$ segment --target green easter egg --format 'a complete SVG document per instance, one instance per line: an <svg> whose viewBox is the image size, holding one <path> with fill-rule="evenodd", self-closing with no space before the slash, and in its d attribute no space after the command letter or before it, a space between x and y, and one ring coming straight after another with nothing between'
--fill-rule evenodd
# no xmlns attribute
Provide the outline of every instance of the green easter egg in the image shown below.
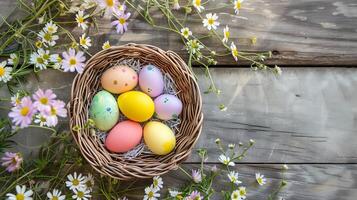
<svg viewBox="0 0 357 200"><path fill-rule="evenodd" d="M117 122L119 118L119 111L116 100L113 96L113 95L108 92L104 90L102 90L97 93L92 100L89 111L90 117L95 122L95 126L99 129L103 131L107 131L111 129Z"/></svg>

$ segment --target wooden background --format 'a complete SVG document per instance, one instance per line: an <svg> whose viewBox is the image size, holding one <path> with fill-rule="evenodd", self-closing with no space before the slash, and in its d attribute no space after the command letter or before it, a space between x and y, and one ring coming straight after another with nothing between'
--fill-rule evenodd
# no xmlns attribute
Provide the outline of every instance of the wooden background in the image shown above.
<svg viewBox="0 0 357 200"><path fill-rule="evenodd" d="M239 49L259 51L272 50L275 56L266 63L282 65L284 74L278 78L270 74L252 71L242 63L234 63L231 57L221 58L217 67L210 69L218 87L223 93L219 96L202 93L205 118L203 131L196 148L208 148L209 157L206 163L208 167L218 164L218 155L214 141L218 136L225 143L236 143L254 138L256 145L236 167L248 186L254 179L254 173L259 171L266 175L268 182L266 186L258 188L248 188L248 199L262 199L278 185L279 181L281 164L287 163L289 167L287 175L288 186L278 195L285 199L326 200L356 200L357 193L357 68L357 2L350 0L333 1L329 0L253 0L245 2L245 8L240 14L248 19L237 18L232 13L223 13L224 9L219 9L221 1L216 0L209 4L214 12L218 12L222 24L229 24L232 30L232 38L239 38ZM123 35L116 34L109 24L109 19L104 19L99 28L99 33L94 33L92 52L100 50L102 43L108 39L113 46L131 42L152 44L167 50L173 50L186 57L183 46L176 35L152 28L135 15L131 18L128 32ZM38 77L30 77L26 86L31 92L39 87L53 89L61 99L68 100L72 81L75 74L47 70ZM33 154L41 143L49 138L46 133L33 129L27 129L15 137L19 144L17 148L28 155ZM178 187L185 179L181 172L174 171L164 176L164 180L167 185ZM5 0L0 2L0 14L6 17L12 15L16 6L15 1ZM202 91L206 90L209 85L202 68L195 68ZM198 167L198 157L194 153L182 166L189 169ZM201 22L194 16L188 25L194 32L202 32ZM68 120L63 120L59 126L60 130L68 130ZM248 44L249 38L254 36L259 39L254 47ZM229 108L224 112L219 111L218 106L221 102ZM8 96L6 89L0 89L0 97ZM220 48L217 41L209 41L214 48ZM1 111L0 116L8 114ZM72 32L81 31L76 28Z"/></svg>

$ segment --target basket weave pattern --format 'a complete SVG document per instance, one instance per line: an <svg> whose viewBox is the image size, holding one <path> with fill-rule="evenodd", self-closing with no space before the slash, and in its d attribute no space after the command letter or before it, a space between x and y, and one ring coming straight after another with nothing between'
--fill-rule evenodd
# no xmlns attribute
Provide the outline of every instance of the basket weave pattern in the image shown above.
<svg viewBox="0 0 357 200"><path fill-rule="evenodd" d="M183 103L183 109L180 115L181 122L178 133L176 131L176 145L174 149L171 153L164 156L159 156L149 153L144 153L132 159L127 159L121 154L112 153L107 150L96 135L91 134L89 128L83 128L77 131L72 130L72 134L79 147L82 154L85 158L95 170L105 175L122 180L127 180L135 178L148 178L166 173L170 170L177 168L178 164L187 158L190 153L200 134L202 127L203 116L202 111L202 101L198 85L191 70L181 58L175 53L171 51L164 51L154 46L141 44L129 44L121 46L113 47L109 49L101 51L94 55L87 63L84 72L75 77L72 87L70 103L68 107L71 127L75 126L84 127L89 117L89 106L93 97L100 88L100 78L103 72L110 67L111 63L131 58L140 60L140 64L153 64L160 68L164 73L168 73L174 79L176 89L178 93L177 95Z"/></svg>

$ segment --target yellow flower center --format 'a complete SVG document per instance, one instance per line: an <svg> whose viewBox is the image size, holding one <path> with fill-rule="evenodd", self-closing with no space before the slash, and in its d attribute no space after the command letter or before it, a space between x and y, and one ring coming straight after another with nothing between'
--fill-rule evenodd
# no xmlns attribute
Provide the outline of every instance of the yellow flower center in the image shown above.
<svg viewBox="0 0 357 200"><path fill-rule="evenodd" d="M25 198L24 194L20 193L16 195L16 200L24 200Z"/></svg>
<svg viewBox="0 0 357 200"><path fill-rule="evenodd" d="M260 177L258 178L257 179L258 183L261 184L262 182L262 178Z"/></svg>
<svg viewBox="0 0 357 200"><path fill-rule="evenodd" d="M195 0L195 5L197 6L201 6L201 0Z"/></svg>
<svg viewBox="0 0 357 200"><path fill-rule="evenodd" d="M0 67L0 77L4 75L5 74L5 70L4 67Z"/></svg>
<svg viewBox="0 0 357 200"><path fill-rule="evenodd" d="M14 166L17 162L16 158L15 157L11 159L12 164L14 164Z"/></svg>
<svg viewBox="0 0 357 200"><path fill-rule="evenodd" d="M36 59L37 63L42 64L44 64L44 59L40 57L36 57L38 58Z"/></svg>
<svg viewBox="0 0 357 200"><path fill-rule="evenodd" d="M49 32L54 32L54 28L51 26L49 26L48 29Z"/></svg>
<svg viewBox="0 0 357 200"><path fill-rule="evenodd" d="M209 19L208 20L208 24L213 25L214 24L214 20L215 19L211 18Z"/></svg>
<svg viewBox="0 0 357 200"><path fill-rule="evenodd" d="M51 115L56 115L57 114L57 110L53 107L51 107ZM73 182L73 184L78 182L78 185L79 183L78 179L74 179Z"/></svg>
<svg viewBox="0 0 357 200"><path fill-rule="evenodd" d="M35 46L38 48L42 47L42 42L40 41L36 41Z"/></svg>
<svg viewBox="0 0 357 200"><path fill-rule="evenodd" d="M241 9L241 2L239 1L237 1L235 7L236 5L236 9Z"/></svg>
<svg viewBox="0 0 357 200"><path fill-rule="evenodd" d="M48 103L48 99L46 98L41 98L40 101L41 103L46 105Z"/></svg>
<svg viewBox="0 0 357 200"><path fill-rule="evenodd" d="M21 99L16 98L15 103L17 105L19 105L21 101L19 100Z"/></svg>
<svg viewBox="0 0 357 200"><path fill-rule="evenodd" d="M78 186L80 182L79 181L78 179L74 179L73 178L72 183L74 186ZM51 112L52 112L52 111L51 110ZM79 190L79 192L80 192L80 191Z"/></svg>
<svg viewBox="0 0 357 200"><path fill-rule="evenodd" d="M114 0L106 0L106 3L108 7L113 7L114 5Z"/></svg>
<svg viewBox="0 0 357 200"><path fill-rule="evenodd" d="M225 37L228 38L230 37L230 32L228 31L225 32Z"/></svg>
<svg viewBox="0 0 357 200"><path fill-rule="evenodd" d="M91 188L93 186L91 182L92 181L87 181L85 184L87 188Z"/></svg>
<svg viewBox="0 0 357 200"><path fill-rule="evenodd" d="M237 57L238 55L238 50L237 49L233 49L232 52L233 56ZM227 161L227 163L228 163L228 162Z"/></svg>
<svg viewBox="0 0 357 200"><path fill-rule="evenodd" d="M30 111L29 107L25 106L27 107L23 107L20 111L20 113L22 116L26 116L29 112Z"/></svg>
<svg viewBox="0 0 357 200"><path fill-rule="evenodd" d="M53 196L51 200L58 200L59 198L57 196Z"/></svg>
<svg viewBox="0 0 357 200"><path fill-rule="evenodd" d="M77 195L79 198L83 198L84 196L84 192L80 191L78 191Z"/></svg>
<svg viewBox="0 0 357 200"><path fill-rule="evenodd" d="M75 58L70 58L69 63L71 65L76 65L77 62Z"/></svg>
<svg viewBox="0 0 357 200"><path fill-rule="evenodd" d="M155 187L158 186L158 180L155 179L153 182L153 184Z"/></svg>
<svg viewBox="0 0 357 200"><path fill-rule="evenodd" d="M47 41L51 41L52 39L52 35L51 34L47 32L46 34L45 32L44 39Z"/></svg>
<svg viewBox="0 0 357 200"><path fill-rule="evenodd" d="M78 22L79 23L83 23L84 22L84 18L83 17L79 17L77 18Z"/></svg>
<svg viewBox="0 0 357 200"><path fill-rule="evenodd" d="M242 188L239 192L241 196L245 196L246 195L246 191L243 189Z"/></svg>
<svg viewBox="0 0 357 200"><path fill-rule="evenodd" d="M85 38L81 38L80 41L81 46L82 45L86 45L87 42Z"/></svg>
<svg viewBox="0 0 357 200"><path fill-rule="evenodd" d="M183 33L186 37L189 33L188 32L188 31L189 30L184 30Z"/></svg>
<svg viewBox="0 0 357 200"><path fill-rule="evenodd" d="M124 18L119 18L119 23L123 25L124 24L126 23L126 19Z"/></svg>
<svg viewBox="0 0 357 200"><path fill-rule="evenodd" d="M50 55L48 54L44 54L43 57L43 59L48 60L50 57Z"/></svg>
<svg viewBox="0 0 357 200"><path fill-rule="evenodd" d="M149 199L150 198L154 197L154 194L151 190L148 194Z"/></svg>
<svg viewBox="0 0 357 200"><path fill-rule="evenodd" d="M119 5L118 8L121 12L122 11L124 10L124 6L123 5Z"/></svg>
<svg viewBox="0 0 357 200"><path fill-rule="evenodd" d="M233 193L233 197L234 199L238 198L238 194L237 193Z"/></svg>

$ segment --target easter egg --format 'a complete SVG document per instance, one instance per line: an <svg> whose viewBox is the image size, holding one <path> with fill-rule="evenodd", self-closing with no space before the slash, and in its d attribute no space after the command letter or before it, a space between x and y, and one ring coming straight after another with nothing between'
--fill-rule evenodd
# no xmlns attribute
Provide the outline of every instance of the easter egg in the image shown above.
<svg viewBox="0 0 357 200"><path fill-rule="evenodd" d="M144 127L144 134L143 132L145 144L147 145L150 151L157 155L165 155L171 152L174 148L176 144L176 139L174 134L172 130L166 125L160 122L154 121L152 121L147 123Z"/></svg>
<svg viewBox="0 0 357 200"><path fill-rule="evenodd" d="M136 87L136 86L138 82L138 76L136 72L131 68L125 65L117 65L106 70L101 77L101 84L104 89L110 92L115 94L119 94L124 92L129 91Z"/></svg>
<svg viewBox="0 0 357 200"><path fill-rule="evenodd" d="M102 90L97 93L93 98L90 107L89 111L90 117L94 122L96 127L101 130L104 131L110 130L117 122L119 118L119 110L115 99L112 94L104 90Z"/></svg>
<svg viewBox="0 0 357 200"><path fill-rule="evenodd" d="M159 96L154 100L155 107L155 111L156 115L159 119L165 120L168 120L173 119L178 117L182 110L182 103L179 98L173 95L169 94L163 94Z"/></svg>
<svg viewBox="0 0 357 200"><path fill-rule="evenodd" d="M142 134L142 128L140 124L139 123L128 120L120 122L109 132L109 133L105 141L105 147L112 152L119 153L121 153L126 152L132 149L136 146L141 142Z"/></svg>
<svg viewBox="0 0 357 200"><path fill-rule="evenodd" d="M140 70L139 77L139 85L141 90L145 93L152 97L155 97L161 94L162 94L164 87L164 81L163 76L160 70L160 69L153 65L146 65Z"/></svg>
<svg viewBox="0 0 357 200"><path fill-rule="evenodd" d="M154 112L154 103L152 99L149 96L142 92L138 91L131 91L121 94L118 98L118 103L120 111L124 114L127 118L137 122L142 122L146 121L151 118Z"/></svg>

